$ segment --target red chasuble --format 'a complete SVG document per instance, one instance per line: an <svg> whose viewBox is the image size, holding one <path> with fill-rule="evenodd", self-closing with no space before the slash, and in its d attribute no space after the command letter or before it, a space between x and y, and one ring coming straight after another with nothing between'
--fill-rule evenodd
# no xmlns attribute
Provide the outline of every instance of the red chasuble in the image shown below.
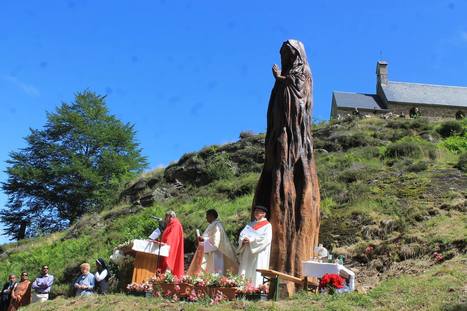
<svg viewBox="0 0 467 311"><path fill-rule="evenodd" d="M163 233L160 241L167 244L170 245L169 257L160 257L160 266L161 272L165 272L168 268L175 275L178 277L182 277L184 274L184 250L183 229L181 224L177 218L173 218L167 225Z"/></svg>

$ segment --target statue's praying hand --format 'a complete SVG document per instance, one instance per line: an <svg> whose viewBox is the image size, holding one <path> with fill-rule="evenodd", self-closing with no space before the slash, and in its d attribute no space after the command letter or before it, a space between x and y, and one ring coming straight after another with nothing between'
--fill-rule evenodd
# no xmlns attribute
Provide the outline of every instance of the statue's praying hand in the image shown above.
<svg viewBox="0 0 467 311"><path fill-rule="evenodd" d="M272 68L273 76L277 79L284 79L283 75L282 77L281 74L281 70L277 64L274 64Z"/></svg>

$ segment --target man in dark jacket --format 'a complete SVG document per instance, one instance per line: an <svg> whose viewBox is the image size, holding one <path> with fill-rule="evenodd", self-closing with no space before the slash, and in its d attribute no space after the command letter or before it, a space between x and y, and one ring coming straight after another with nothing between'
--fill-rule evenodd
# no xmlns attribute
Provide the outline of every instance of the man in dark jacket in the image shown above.
<svg viewBox="0 0 467 311"><path fill-rule="evenodd" d="M5 311L7 310L10 303L11 297L11 293L17 284L16 281L16 277L14 274L10 274L8 278L8 280L4 285L1 292L0 303L0 311Z"/></svg>

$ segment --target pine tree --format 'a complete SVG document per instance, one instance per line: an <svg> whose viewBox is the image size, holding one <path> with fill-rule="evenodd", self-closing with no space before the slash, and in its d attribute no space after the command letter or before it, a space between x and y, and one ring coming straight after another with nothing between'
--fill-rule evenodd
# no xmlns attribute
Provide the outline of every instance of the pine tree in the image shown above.
<svg viewBox="0 0 467 311"><path fill-rule="evenodd" d="M47 114L47 121L43 129L30 129L30 133L25 139L27 143L26 147L10 154L6 171L8 178L6 182L2 183L2 187L8 197L7 207L0 212L0 218L5 227L4 231L14 239L20 239L52 232L66 228L85 213L100 211L114 202L120 186L140 172L147 165L146 158L141 155L141 150L135 139L135 130L132 124L125 124L109 113L105 103L105 96L100 96L88 90L77 94L74 102L70 104L64 103L57 108L55 112Z"/></svg>

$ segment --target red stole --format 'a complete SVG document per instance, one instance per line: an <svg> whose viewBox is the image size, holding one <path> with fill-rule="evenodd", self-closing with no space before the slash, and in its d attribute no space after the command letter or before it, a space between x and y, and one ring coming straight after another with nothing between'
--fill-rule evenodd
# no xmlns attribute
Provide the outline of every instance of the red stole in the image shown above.
<svg viewBox="0 0 467 311"><path fill-rule="evenodd" d="M264 221L260 221L254 224L253 227L254 230L258 230L268 224L269 224L268 220L262 220Z"/></svg>
<svg viewBox="0 0 467 311"><path fill-rule="evenodd" d="M177 218L173 218L167 225L163 233L160 241L167 244L170 245L169 257L160 257L160 266L161 272L165 272L166 269L170 269L174 275L181 278L184 274L184 249L183 228L181 224Z"/></svg>

